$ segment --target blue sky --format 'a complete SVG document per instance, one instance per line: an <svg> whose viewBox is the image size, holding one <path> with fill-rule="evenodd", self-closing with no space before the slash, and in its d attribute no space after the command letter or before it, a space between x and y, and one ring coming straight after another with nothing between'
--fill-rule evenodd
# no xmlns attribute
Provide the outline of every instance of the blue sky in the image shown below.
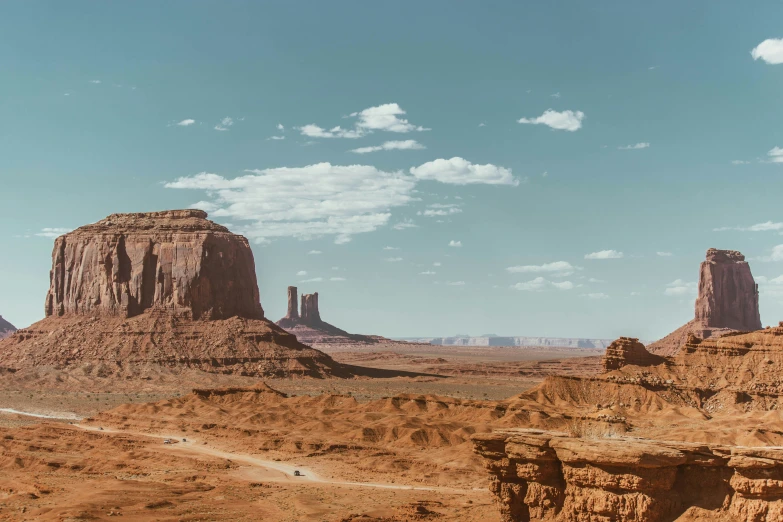
<svg viewBox="0 0 783 522"><path fill-rule="evenodd" d="M4 196L0 211L0 314L21 327L42 318L53 235L114 213L198 206L253 241L262 303L272 320L284 315L287 284L320 293L323 318L350 331L397 336L498 333L519 335L658 338L691 318L699 263L709 247L737 249L746 254L761 286L762 323L774 324L783 317L783 217L781 213L783 78L783 5L779 2L395 2L77 2L0 3L0 183Z"/></svg>

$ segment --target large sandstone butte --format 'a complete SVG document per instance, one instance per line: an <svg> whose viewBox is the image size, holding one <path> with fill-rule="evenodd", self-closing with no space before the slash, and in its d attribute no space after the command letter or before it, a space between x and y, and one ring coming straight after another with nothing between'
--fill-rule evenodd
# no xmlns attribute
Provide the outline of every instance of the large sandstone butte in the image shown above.
<svg viewBox="0 0 783 522"><path fill-rule="evenodd" d="M115 214L55 239L49 289L45 301L46 318L0 342L0 367L17 368L45 366L66 367L87 365L105 374L126 373L129 367L149 364L255 376L322 375L350 373L325 354L299 343L294 336L266 320L260 303L253 256L246 239L206 219L207 214L199 210L175 210L162 212Z"/></svg>
<svg viewBox="0 0 783 522"><path fill-rule="evenodd" d="M301 310L299 309L297 299L298 291L297 287L289 286L287 312L286 316L279 320L276 324L287 331L295 335L299 341L309 345L371 345L383 342L394 343L395 341L378 336L371 336L349 333L322 320L320 315L318 293L301 295Z"/></svg>
<svg viewBox="0 0 783 522"><path fill-rule="evenodd" d="M698 295L695 304L695 318L647 348L652 353L666 356L675 354L686 341L689 335L695 335L703 339L737 331L752 331L762 329L758 301L758 288L744 255L737 251L712 249L707 249L705 261L700 264Z"/></svg>
<svg viewBox="0 0 783 522"><path fill-rule="evenodd" d="M15 332L16 328L12 324L6 320L0 315L0 339L2 339L9 336Z"/></svg>

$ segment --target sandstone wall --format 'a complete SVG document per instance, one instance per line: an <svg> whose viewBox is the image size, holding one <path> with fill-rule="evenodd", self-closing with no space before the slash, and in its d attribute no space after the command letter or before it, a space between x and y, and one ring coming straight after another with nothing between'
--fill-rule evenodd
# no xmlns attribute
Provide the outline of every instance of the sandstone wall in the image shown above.
<svg viewBox="0 0 783 522"><path fill-rule="evenodd" d="M247 318L263 318L263 310L260 304L253 256L247 240L206 219L207 214L199 210L179 210L138 214L117 214L59 237L55 242L49 290L46 297L45 312L47 317L71 314L132 317L153 308L162 308L178 312L189 311L194 319L223 319L235 316Z"/></svg>
<svg viewBox="0 0 783 522"><path fill-rule="evenodd" d="M699 287L699 294L695 304L695 320L703 322L707 327L731 328L736 330L749 331L761 329L758 301L758 289L744 256L739 251L709 249L704 262L700 264Z"/></svg>
<svg viewBox="0 0 783 522"><path fill-rule="evenodd" d="M603 367L605 371L609 371L621 368L628 365L645 366L650 366L663 363L666 360L662 357L654 355L648 352L642 343L637 338L621 337L609 345L602 360Z"/></svg>
<svg viewBox="0 0 783 522"><path fill-rule="evenodd" d="M508 430L473 436L474 451L484 458L490 481L490 490L500 509L503 522L526 522L532 520L565 522L602 521L625 522L659 522L672 520L692 506L727 515L736 521L770 522L783 520L783 448L731 447L622 438L587 439L571 438L564 434L531 430Z"/></svg>

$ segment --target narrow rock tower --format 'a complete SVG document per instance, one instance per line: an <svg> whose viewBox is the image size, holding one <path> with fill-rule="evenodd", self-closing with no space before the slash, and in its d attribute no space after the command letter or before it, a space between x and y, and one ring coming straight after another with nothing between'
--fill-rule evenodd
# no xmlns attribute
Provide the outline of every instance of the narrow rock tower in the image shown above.
<svg viewBox="0 0 783 522"><path fill-rule="evenodd" d="M316 292L312 294L302 294L301 317L303 323L309 325L318 325L322 322L318 306L318 293Z"/></svg>
<svg viewBox="0 0 783 522"><path fill-rule="evenodd" d="M287 313L285 317L287 319L295 320L299 319L298 298L297 296L298 292L297 287L289 286L288 289L288 302Z"/></svg>
<svg viewBox="0 0 783 522"><path fill-rule="evenodd" d="M758 286L755 282L745 256L738 251L709 249L706 254L706 260L700 264L699 293L695 303L695 320L702 322L707 327L727 328L743 331L754 331L762 328L758 302Z"/></svg>

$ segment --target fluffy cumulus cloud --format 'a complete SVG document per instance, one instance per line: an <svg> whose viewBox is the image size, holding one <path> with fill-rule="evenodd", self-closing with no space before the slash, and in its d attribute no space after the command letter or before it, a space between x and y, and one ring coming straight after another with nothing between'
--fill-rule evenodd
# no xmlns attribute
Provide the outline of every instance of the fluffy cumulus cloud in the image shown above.
<svg viewBox="0 0 783 522"><path fill-rule="evenodd" d="M39 232L35 234L35 236L49 238L56 238L71 231L73 229L65 228L60 228L54 227L56 228L44 228Z"/></svg>
<svg viewBox="0 0 783 522"><path fill-rule="evenodd" d="M776 146L767 153L768 158L769 158L768 162L773 163L783 163L783 148Z"/></svg>
<svg viewBox="0 0 783 522"><path fill-rule="evenodd" d="M354 139L362 137L377 131L400 133L431 130L411 123L406 119L400 117L407 113L396 103L388 103L351 113L349 117L357 119L353 129L344 129L339 126L327 130L315 124L305 125L299 128L302 135L315 138L345 138Z"/></svg>
<svg viewBox="0 0 783 522"><path fill-rule="evenodd" d="M663 294L670 296L680 296L695 295L697 291L697 282L687 282L681 279L678 279L668 284L667 284Z"/></svg>
<svg viewBox="0 0 783 522"><path fill-rule="evenodd" d="M582 126L582 122L586 115L581 111L566 110L561 112L556 111L552 109L547 109L541 116L534 118L520 118L517 123L528 124L542 124L556 130L564 130L572 132L579 130Z"/></svg>
<svg viewBox="0 0 783 522"><path fill-rule="evenodd" d="M547 263L540 265L521 265L508 267L506 270L510 273L548 273L554 276L561 277L567 276L572 274L577 270L581 270L581 268L572 265L566 261L554 261L556 262Z"/></svg>
<svg viewBox="0 0 783 522"><path fill-rule="evenodd" d="M776 262L783 261L783 244L776 246L772 248L770 255L758 257L757 260L767 262Z"/></svg>
<svg viewBox="0 0 783 522"><path fill-rule="evenodd" d="M450 247L462 247L462 245L461 241L457 240L451 240L448 245Z"/></svg>
<svg viewBox="0 0 783 522"><path fill-rule="evenodd" d="M383 145L375 146L362 147L349 151L354 153L361 154L385 150L420 150L426 148L415 140L403 140L401 141L387 141L382 144Z"/></svg>
<svg viewBox="0 0 783 522"><path fill-rule="evenodd" d="M335 166L328 163L321 163L299 168L277 168L251 171L246 175L230 179L216 174L204 173L178 179L164 185L168 188L202 190L212 199L212 216L230 218L244 223L238 230L256 242L265 242L278 237L291 237L309 239L325 236L335 236L335 243L346 243L353 235L373 231L389 222L390 209L408 204L412 199L411 193L416 181L402 172L387 172L366 165Z"/></svg>
<svg viewBox="0 0 783 522"><path fill-rule="evenodd" d="M450 159L437 159L410 169L410 173L419 180L435 180L444 183L460 185L475 184L510 185L517 186L520 182L514 178L510 169L491 164L479 165L459 157L454 157Z"/></svg>
<svg viewBox="0 0 783 522"><path fill-rule="evenodd" d="M617 148L620 150L635 150L649 148L651 143L647 142L640 142L632 145L621 146Z"/></svg>
<svg viewBox="0 0 783 522"><path fill-rule="evenodd" d="M724 227L714 228L713 231L726 231L730 230L747 231L757 232L770 231L783 231L783 222L778 222L766 221L768 222L759 223L749 226Z"/></svg>
<svg viewBox="0 0 783 522"><path fill-rule="evenodd" d="M767 39L751 50L751 55L754 60L761 60L769 64L783 64L783 39Z"/></svg>
<svg viewBox="0 0 783 522"><path fill-rule="evenodd" d="M175 125L180 126L190 126L194 124L196 120L192 119L185 119L183 120L182 120Z"/></svg>
<svg viewBox="0 0 783 522"><path fill-rule="evenodd" d="M525 282L520 282L513 285L510 288L521 291L543 291L548 289L569 290L574 288L574 284L569 281L554 282L548 280L540 276Z"/></svg>
<svg viewBox="0 0 783 522"><path fill-rule="evenodd" d="M623 258L624 256L623 252L621 252L614 250L603 250L587 254L583 257L586 259L596 260L615 259Z"/></svg>

